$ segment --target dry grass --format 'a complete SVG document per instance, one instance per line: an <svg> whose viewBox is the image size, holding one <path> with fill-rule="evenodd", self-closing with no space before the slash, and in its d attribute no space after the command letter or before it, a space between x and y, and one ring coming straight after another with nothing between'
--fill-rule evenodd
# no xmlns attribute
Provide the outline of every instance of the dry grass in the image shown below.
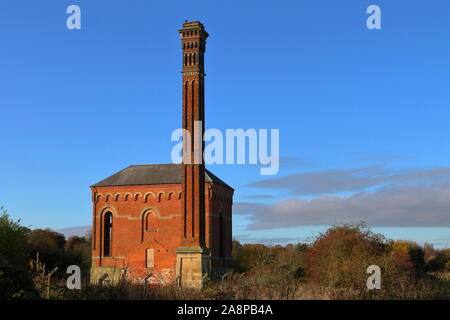
<svg viewBox="0 0 450 320"><path fill-rule="evenodd" d="M65 283L61 280L52 286L51 299L76 300L363 300L374 299L378 300L417 299L450 299L450 280L445 280L431 275L413 283L401 282L397 283L395 287L391 286L384 286L379 290L369 290L365 288L346 288L324 287L301 280L289 279L275 275L271 278L267 278L255 275L232 273L222 280L208 282L202 290L181 288L174 286L148 287L144 285L124 281L116 285L95 285L84 282L81 290L70 290L65 287Z"/></svg>

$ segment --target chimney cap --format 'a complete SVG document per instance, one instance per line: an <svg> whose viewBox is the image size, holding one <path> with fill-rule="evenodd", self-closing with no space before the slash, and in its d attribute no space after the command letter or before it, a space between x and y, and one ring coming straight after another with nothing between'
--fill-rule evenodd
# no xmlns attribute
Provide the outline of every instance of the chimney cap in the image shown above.
<svg viewBox="0 0 450 320"><path fill-rule="evenodd" d="M199 21L188 21L186 19L183 25L183 28L179 30L180 35L181 34L182 38L186 38L199 37L205 40L209 35L206 31L204 25ZM186 36L182 33L187 32L193 32L191 31L195 31L195 35L193 36L186 35Z"/></svg>
<svg viewBox="0 0 450 320"><path fill-rule="evenodd" d="M185 20L185 22L183 24L183 29L199 29L199 28L203 30L205 29L203 24L199 21L191 21Z"/></svg>

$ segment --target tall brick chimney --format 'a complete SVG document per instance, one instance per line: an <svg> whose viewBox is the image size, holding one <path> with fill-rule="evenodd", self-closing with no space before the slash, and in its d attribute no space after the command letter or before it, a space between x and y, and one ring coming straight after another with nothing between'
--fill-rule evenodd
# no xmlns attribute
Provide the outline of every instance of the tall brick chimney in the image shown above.
<svg viewBox="0 0 450 320"><path fill-rule="evenodd" d="M204 121L204 57L206 41L208 34L200 22L185 22L179 32L181 37L183 57L182 64L182 127L188 134L183 139L182 189L182 234L181 245L177 250L177 275L182 286L201 287L203 275L209 272L209 252L205 245L205 168L203 158L204 141L203 143Z"/></svg>

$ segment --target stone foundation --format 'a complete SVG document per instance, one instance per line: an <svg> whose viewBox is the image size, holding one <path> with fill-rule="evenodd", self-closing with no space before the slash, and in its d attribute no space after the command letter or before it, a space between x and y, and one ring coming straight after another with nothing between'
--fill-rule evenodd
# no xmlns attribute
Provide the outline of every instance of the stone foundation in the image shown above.
<svg viewBox="0 0 450 320"><path fill-rule="evenodd" d="M98 267L91 267L90 274L90 282L93 284L99 284L100 280L103 277L102 283L105 284L116 284L125 276L126 270L123 268L116 267L110 266L102 266ZM106 277L103 276L107 275Z"/></svg>
<svg viewBox="0 0 450 320"><path fill-rule="evenodd" d="M177 255L176 260L176 273L178 284L183 287L196 288L202 288L204 277L209 276L210 272L210 267L209 250L198 246L194 246L190 247L179 247L176 251Z"/></svg>

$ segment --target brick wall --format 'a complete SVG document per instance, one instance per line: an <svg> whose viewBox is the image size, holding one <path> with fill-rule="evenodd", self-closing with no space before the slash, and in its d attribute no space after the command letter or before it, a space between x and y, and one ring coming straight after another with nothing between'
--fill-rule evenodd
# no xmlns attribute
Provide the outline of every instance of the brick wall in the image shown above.
<svg viewBox="0 0 450 320"><path fill-rule="evenodd" d="M151 281L156 282L161 280L174 281L176 258L176 248L180 246L182 231L181 202L181 185L177 184L163 185L104 187L92 187L93 213L93 238L92 265L94 269L100 267L116 267L126 271L126 276L134 280L141 280L151 272L155 275ZM219 185L205 183L205 238L206 246L211 249L211 264L214 271L226 267L231 253L231 219L232 191ZM104 257L104 215L108 212L112 213L111 253L109 257ZM147 268L148 249L153 249L153 268ZM107 273L113 268L99 268ZM220 224L219 213L222 212L222 228ZM102 271L96 270L94 278ZM219 250L222 242L222 254Z"/></svg>

